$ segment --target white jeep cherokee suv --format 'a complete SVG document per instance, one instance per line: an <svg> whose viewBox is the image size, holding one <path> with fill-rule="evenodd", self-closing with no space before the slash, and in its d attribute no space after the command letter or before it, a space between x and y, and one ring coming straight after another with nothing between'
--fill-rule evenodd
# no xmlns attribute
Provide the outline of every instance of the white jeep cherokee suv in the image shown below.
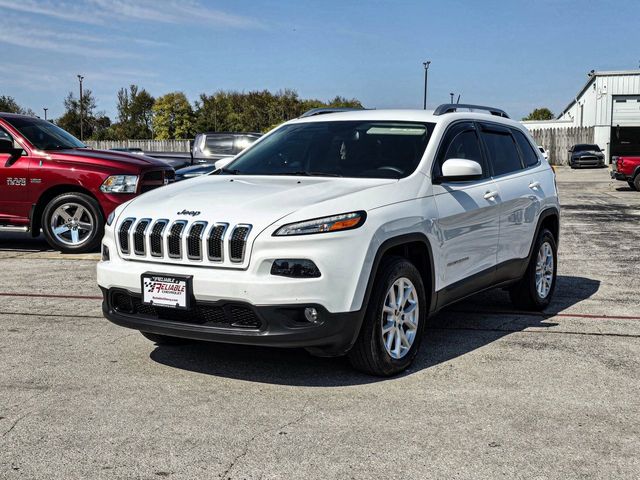
<svg viewBox="0 0 640 480"><path fill-rule="evenodd" d="M355 368L377 375L390 375L405 369L415 358L428 318L443 307L482 290L498 286L507 287L517 307L540 310L548 304L555 288L559 226L559 207L554 173L525 129L499 109L466 105L442 105L434 111L366 110L325 113L319 110L279 126L215 173L154 190L119 207L108 220L97 275L104 297L103 314L116 324L138 330L157 343L172 343L192 339L244 344L307 348L312 354L330 356L347 354Z"/></svg>

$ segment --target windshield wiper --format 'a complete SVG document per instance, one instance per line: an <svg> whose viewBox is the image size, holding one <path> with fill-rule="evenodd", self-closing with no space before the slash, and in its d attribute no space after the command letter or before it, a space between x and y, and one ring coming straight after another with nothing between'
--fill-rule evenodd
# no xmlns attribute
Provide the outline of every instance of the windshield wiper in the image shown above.
<svg viewBox="0 0 640 480"><path fill-rule="evenodd" d="M294 172L291 172L277 173L273 175L280 175L301 176L316 176L337 177L341 177L342 175L335 173L322 172L306 171L298 171Z"/></svg>
<svg viewBox="0 0 640 480"><path fill-rule="evenodd" d="M241 171L237 169L233 169L221 168L220 171L220 173L235 175L241 174Z"/></svg>

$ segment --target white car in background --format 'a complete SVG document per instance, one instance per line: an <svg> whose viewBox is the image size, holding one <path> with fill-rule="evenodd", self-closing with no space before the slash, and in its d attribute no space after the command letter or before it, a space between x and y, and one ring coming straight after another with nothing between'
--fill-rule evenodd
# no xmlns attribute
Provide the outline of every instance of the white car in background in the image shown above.
<svg viewBox="0 0 640 480"><path fill-rule="evenodd" d="M548 161L548 152L544 147L540 146L538 146L539 151L541 152L544 158L544 159Z"/></svg>
<svg viewBox="0 0 640 480"><path fill-rule="evenodd" d="M320 356L348 355L354 367L373 375L393 375L408 367L416 356L429 317L447 305L494 286L507 288L516 307L541 310L548 305L555 289L559 227L559 206L554 173L525 128L497 108L445 103L432 112L420 110L359 110L337 113L319 111L285 123L257 141L215 173L154 190L119 207L108 219L97 276L104 297L103 312L113 323L138 330L155 343L174 343L191 339L231 343L303 348Z"/></svg>

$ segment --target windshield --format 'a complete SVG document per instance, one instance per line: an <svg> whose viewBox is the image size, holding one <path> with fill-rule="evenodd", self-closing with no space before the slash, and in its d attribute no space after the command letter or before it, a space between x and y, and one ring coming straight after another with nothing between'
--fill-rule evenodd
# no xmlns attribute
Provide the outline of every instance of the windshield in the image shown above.
<svg viewBox="0 0 640 480"><path fill-rule="evenodd" d="M283 126L230 163L221 173L256 175L295 175L336 176L370 178L403 178L415 171L425 150L434 127L433 123L384 122L380 121L335 121L302 123Z"/></svg>
<svg viewBox="0 0 640 480"><path fill-rule="evenodd" d="M41 150L54 150L78 148L87 148L84 144L66 131L47 121L34 118L27 118L16 117L5 119L25 137L32 145Z"/></svg>
<svg viewBox="0 0 640 480"><path fill-rule="evenodd" d="M590 144L577 144L579 145L575 145L574 150L575 152L582 151L599 151L600 149L598 145Z"/></svg>

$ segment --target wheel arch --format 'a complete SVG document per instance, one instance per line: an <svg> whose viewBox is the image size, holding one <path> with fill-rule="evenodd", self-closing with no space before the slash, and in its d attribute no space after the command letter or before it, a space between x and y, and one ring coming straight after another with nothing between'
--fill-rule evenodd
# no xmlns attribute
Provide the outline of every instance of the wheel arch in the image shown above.
<svg viewBox="0 0 640 480"><path fill-rule="evenodd" d="M46 206L53 198L66 193L82 193L94 199L98 205L104 218L104 212L100 203L93 193L89 190L79 185L71 184L63 184L54 186L46 190L41 194L36 203L32 205L30 216L30 229L33 237L39 235L42 227L42 215Z"/></svg>
<svg viewBox="0 0 640 480"><path fill-rule="evenodd" d="M436 306L435 281L435 270L433 252L431 245L427 237L421 233L410 233L401 235L387 239L380 245L375 255L364 295L361 309L365 311L369 303L373 285L377 276L383 259L389 256L399 256L405 258L413 263L419 271L422 277L429 304L429 313L433 312Z"/></svg>

